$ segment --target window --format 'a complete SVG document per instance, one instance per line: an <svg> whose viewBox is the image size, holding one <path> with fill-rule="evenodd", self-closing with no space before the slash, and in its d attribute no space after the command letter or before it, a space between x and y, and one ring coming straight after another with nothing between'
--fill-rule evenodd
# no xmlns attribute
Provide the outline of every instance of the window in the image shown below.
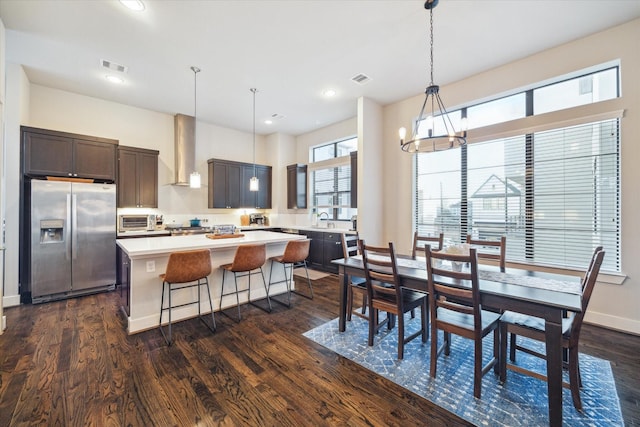
<svg viewBox="0 0 640 427"><path fill-rule="evenodd" d="M619 117L519 135L470 144L460 149L431 153L421 153L416 156L415 228L421 233L444 233L448 242L461 242L468 233L477 238L494 238L507 235L507 259L511 261L565 268L583 269L588 263L595 247L601 244L607 253L602 270L620 273L620 150ZM617 78L612 77L610 69L602 71L538 89L532 89L519 99L530 104L521 108L532 112L538 95L538 113L585 104L584 94L595 93L589 97L591 103L617 95ZM497 103L495 114L488 109L490 102L483 104L482 110L467 108L469 123L496 124L496 120L486 118L504 115L504 102ZM474 111L482 111L483 118L472 118ZM519 111L511 105L507 111Z"/></svg>
<svg viewBox="0 0 640 427"><path fill-rule="evenodd" d="M312 207L317 214L326 213L329 220L350 220L355 211L351 206L351 170L349 153L357 150L357 137L344 140L312 148L310 152L310 156L313 163L310 164L311 173Z"/></svg>

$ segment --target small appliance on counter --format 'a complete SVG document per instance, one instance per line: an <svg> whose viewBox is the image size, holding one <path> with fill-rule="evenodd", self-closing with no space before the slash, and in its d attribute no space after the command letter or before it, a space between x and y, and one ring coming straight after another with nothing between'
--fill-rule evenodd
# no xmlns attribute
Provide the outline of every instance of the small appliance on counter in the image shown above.
<svg viewBox="0 0 640 427"><path fill-rule="evenodd" d="M118 216L118 232L133 231L152 231L156 229L157 225L157 216L154 214L128 214ZM160 216L160 221L162 221L162 217Z"/></svg>
<svg viewBox="0 0 640 427"><path fill-rule="evenodd" d="M255 225L264 226L268 225L268 218L264 214L254 213L255 214L250 214L249 219L249 224L251 225Z"/></svg>

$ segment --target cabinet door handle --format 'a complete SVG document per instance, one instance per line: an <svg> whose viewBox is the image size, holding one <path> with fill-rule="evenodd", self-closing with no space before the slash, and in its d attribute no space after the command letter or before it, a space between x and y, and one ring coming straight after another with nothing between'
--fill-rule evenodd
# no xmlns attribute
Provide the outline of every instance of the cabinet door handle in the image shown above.
<svg viewBox="0 0 640 427"><path fill-rule="evenodd" d="M336 245L341 245L341 242L335 242Z"/></svg>

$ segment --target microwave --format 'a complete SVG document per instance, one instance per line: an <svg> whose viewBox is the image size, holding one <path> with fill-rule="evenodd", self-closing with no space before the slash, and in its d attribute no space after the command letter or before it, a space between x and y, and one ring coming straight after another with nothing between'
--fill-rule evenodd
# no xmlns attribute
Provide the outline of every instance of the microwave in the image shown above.
<svg viewBox="0 0 640 427"><path fill-rule="evenodd" d="M156 226L156 215L152 214L129 214L127 215L120 215L118 222L119 230L120 232L129 231L150 231L155 230Z"/></svg>

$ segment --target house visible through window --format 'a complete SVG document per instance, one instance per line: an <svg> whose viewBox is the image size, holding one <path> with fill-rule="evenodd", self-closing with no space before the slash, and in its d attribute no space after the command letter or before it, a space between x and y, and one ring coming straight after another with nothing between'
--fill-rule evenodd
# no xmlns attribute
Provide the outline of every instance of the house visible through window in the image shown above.
<svg viewBox="0 0 640 427"><path fill-rule="evenodd" d="M311 162L309 166L311 172L310 179L312 198L312 209L323 218L334 220L350 220L354 212L351 206L351 170L349 153L357 150L357 139L355 137L312 148L310 152Z"/></svg>
<svg viewBox="0 0 640 427"><path fill-rule="evenodd" d="M505 234L507 238L507 260L555 267L583 269L587 266L594 248L602 245L606 252L602 269L611 272L620 272L620 149L619 117L591 122L586 117L583 124L560 127L469 144L459 149L416 155L415 227L421 234L444 232L448 242L461 242L469 233L476 238L494 239ZM520 112L529 111L529 116L596 102L617 96L617 67L535 89L496 102L496 108L492 113L491 102L482 104L481 117L472 118L473 107L466 108L469 122L480 126L493 125L502 110L509 121L517 118ZM514 99L528 103L520 108L514 105Z"/></svg>

